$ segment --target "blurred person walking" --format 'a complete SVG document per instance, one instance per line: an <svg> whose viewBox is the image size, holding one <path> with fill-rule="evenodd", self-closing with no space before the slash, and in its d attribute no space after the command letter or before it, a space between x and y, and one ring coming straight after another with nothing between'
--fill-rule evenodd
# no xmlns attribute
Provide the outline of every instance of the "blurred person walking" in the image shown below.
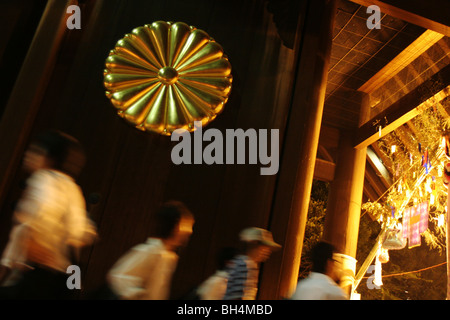
<svg viewBox="0 0 450 320"><path fill-rule="evenodd" d="M312 269L309 275L304 279L299 281L295 292L290 299L295 300L348 300L349 298L347 294L336 283L339 279L338 271L339 269L336 264L337 262L333 257L335 250L334 246L326 242L321 241L312 248L310 255L312 262Z"/></svg>
<svg viewBox="0 0 450 320"><path fill-rule="evenodd" d="M26 151L23 166L31 174L27 181L25 190L16 207L13 217L13 225L8 243L1 258L1 280L4 286L0 288L0 298L27 299L70 299L72 291L67 288L67 269L73 262L74 250L78 250L83 246L91 243L96 234L96 229L92 221L87 217L85 200L81 189L75 182L85 163L85 154L79 142L72 137L58 131L50 131L40 135L34 140Z"/></svg>
<svg viewBox="0 0 450 320"><path fill-rule="evenodd" d="M176 250L181 247L186 245L193 231L194 217L187 207L183 203L176 201L170 201L163 204L154 216L156 227L153 235L144 243L136 245L117 261L107 275L107 283L112 292L116 295L118 299L137 300L165 300L169 298L170 288L172 277L178 262L178 257Z"/></svg>
<svg viewBox="0 0 450 320"><path fill-rule="evenodd" d="M238 255L230 262L230 266L227 271L229 275L226 292L223 300L255 300L257 295L258 287L258 280L260 264L268 259L273 251L279 249L281 246L273 241L273 237L271 232L264 229L254 227L250 227L241 231L239 235L243 247L243 253Z"/></svg>
<svg viewBox="0 0 450 320"><path fill-rule="evenodd" d="M218 256L218 266L217 271L208 278L195 290L199 300L222 300L225 295L227 287L229 274L229 270L228 270L231 265L232 260L235 256L237 250L232 247L225 247L220 250Z"/></svg>

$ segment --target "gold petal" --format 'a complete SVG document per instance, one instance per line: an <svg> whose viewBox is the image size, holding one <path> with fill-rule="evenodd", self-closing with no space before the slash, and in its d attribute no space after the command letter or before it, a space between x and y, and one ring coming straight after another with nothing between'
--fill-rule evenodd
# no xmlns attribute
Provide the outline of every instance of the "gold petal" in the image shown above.
<svg viewBox="0 0 450 320"><path fill-rule="evenodd" d="M227 59L222 59L214 61L209 63L200 65L196 67L191 68L187 68L182 71L179 71L180 76L194 76L198 75L205 76L214 76L221 77L219 76L227 77L231 72L231 66Z"/></svg>
<svg viewBox="0 0 450 320"><path fill-rule="evenodd" d="M202 99L191 91L188 86L183 85L180 81L176 85L177 90L192 101L193 101L193 105L201 109L208 110L212 109L211 108L211 104L208 102Z"/></svg>
<svg viewBox="0 0 450 320"><path fill-rule="evenodd" d="M205 101L201 100L184 87L181 85L175 85L174 87L177 98L180 104L185 110L186 113L189 114L189 122L191 123L194 121L201 121L203 118L207 121L211 119L215 116L214 112L210 108L210 107Z"/></svg>
<svg viewBox="0 0 450 320"><path fill-rule="evenodd" d="M226 98L221 97L208 92L200 90L194 87L190 86L183 82L183 86L199 99L203 101L210 109L215 110L218 106L226 101ZM180 88L182 83L178 83Z"/></svg>
<svg viewBox="0 0 450 320"><path fill-rule="evenodd" d="M127 74L120 73L118 74L114 73L110 73L104 76L104 83L105 87L109 90L122 90L132 86L134 86L154 81L156 79L153 77L149 77L148 75L136 74L131 74L133 73Z"/></svg>
<svg viewBox="0 0 450 320"><path fill-rule="evenodd" d="M190 34L178 57L173 65L176 69L180 64L182 64L205 45L208 43L210 38L207 33L202 30L194 29Z"/></svg>
<svg viewBox="0 0 450 320"><path fill-rule="evenodd" d="M140 27L133 29L132 33L135 37L136 41L139 45L147 58L158 70L164 66L163 62L157 57L156 53L156 49L153 43L152 36L148 30L148 25Z"/></svg>
<svg viewBox="0 0 450 320"><path fill-rule="evenodd" d="M172 132L178 128L187 128L188 124L192 122L187 113L184 112L184 108L180 104L177 96L174 92L173 86L168 86L167 114L166 123L166 127L168 132Z"/></svg>
<svg viewBox="0 0 450 320"><path fill-rule="evenodd" d="M145 95L149 92L154 91L155 87L159 86L161 84L155 80L155 81L150 82L135 86L130 87L113 93L110 98L113 104L118 108L124 110L128 108L135 103Z"/></svg>
<svg viewBox="0 0 450 320"><path fill-rule="evenodd" d="M230 93L232 80L231 75L229 78L225 78L203 77L180 77L179 81L181 82L197 88L201 90L205 90L220 96L226 96Z"/></svg>
<svg viewBox="0 0 450 320"><path fill-rule="evenodd" d="M131 72L144 74L149 73L156 77L159 70L152 65L145 62L146 61L131 59L128 57L114 54L109 56L106 60L106 67L110 70L115 73L129 73Z"/></svg>
<svg viewBox="0 0 450 320"><path fill-rule="evenodd" d="M146 63L152 65L158 70L160 65L157 60L151 52L146 46L142 46L141 43L142 43L136 35L132 34L127 34L124 38L118 41L115 48L116 53L122 56L135 59L142 63Z"/></svg>
<svg viewBox="0 0 450 320"><path fill-rule="evenodd" d="M149 88L143 93L139 94L139 96L134 98L134 101L128 109L124 113L126 119L131 122L137 126L141 125L146 118L151 108L163 87L161 84L157 83L157 84Z"/></svg>
<svg viewBox="0 0 450 320"><path fill-rule="evenodd" d="M182 48L186 41L189 36L191 29L187 24L180 22L176 22L178 23L173 24L169 30L169 49L168 62L168 66L173 66L175 61L178 57Z"/></svg>
<svg viewBox="0 0 450 320"><path fill-rule="evenodd" d="M160 133L164 132L166 122L166 118L167 90L167 86L161 86L161 91L156 95L156 99L151 107L143 125L148 130L154 131Z"/></svg>
<svg viewBox="0 0 450 320"><path fill-rule="evenodd" d="M149 35L152 44L155 50L158 60L163 67L168 65L167 61L168 43L168 35L170 26L167 22L161 21L156 21L150 25L146 25L147 28L145 30Z"/></svg>
<svg viewBox="0 0 450 320"><path fill-rule="evenodd" d="M218 43L210 41L188 59L184 61L184 62L177 66L177 70L180 72L187 68L192 68L199 65L207 63L214 60L221 59L223 55L222 47Z"/></svg>

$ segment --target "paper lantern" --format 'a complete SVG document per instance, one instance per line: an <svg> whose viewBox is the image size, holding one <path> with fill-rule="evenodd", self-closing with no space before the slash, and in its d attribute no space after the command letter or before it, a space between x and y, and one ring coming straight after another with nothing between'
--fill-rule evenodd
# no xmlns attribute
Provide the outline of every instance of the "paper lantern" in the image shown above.
<svg viewBox="0 0 450 320"><path fill-rule="evenodd" d="M119 115L140 130L156 132L165 135L170 135L175 130L181 128L191 131L195 130L194 121L201 121L203 126L212 121L222 111L230 93L232 81L231 66L220 45L211 38L206 32L182 22L176 23L157 21L137 28L118 41L106 60L104 74L104 84L107 96L117 110Z"/></svg>

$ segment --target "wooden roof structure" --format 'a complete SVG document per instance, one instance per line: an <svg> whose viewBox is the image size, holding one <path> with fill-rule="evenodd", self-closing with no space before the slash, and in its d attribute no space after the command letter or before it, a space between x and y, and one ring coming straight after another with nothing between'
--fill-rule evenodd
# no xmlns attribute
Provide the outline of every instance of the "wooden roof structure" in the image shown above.
<svg viewBox="0 0 450 320"><path fill-rule="evenodd" d="M443 102L449 97L450 47L450 18L442 12L450 12L450 2L434 0L429 3L394 1L339 0L335 18L331 56L329 67L323 118L314 176L318 180L333 181L340 130L355 129L355 148L367 147L367 157L363 201L376 201L393 183L393 165L383 154L376 143L378 139L395 130L401 136L414 135L417 130L410 120L426 108L436 103L442 114L448 115ZM367 7L373 4L377 5L381 12L380 28L369 29L366 23L371 13L367 11ZM370 106L369 120L359 126L360 108L364 98Z"/></svg>

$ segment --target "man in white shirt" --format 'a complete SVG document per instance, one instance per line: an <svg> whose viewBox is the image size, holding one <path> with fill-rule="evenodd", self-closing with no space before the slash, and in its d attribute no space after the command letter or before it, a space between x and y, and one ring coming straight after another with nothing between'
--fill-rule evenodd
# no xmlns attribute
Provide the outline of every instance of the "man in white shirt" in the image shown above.
<svg viewBox="0 0 450 320"><path fill-rule="evenodd" d="M107 275L107 281L110 288L119 299L136 300L165 300L169 298L169 290L172 277L178 261L178 256L175 251L180 247L186 245L192 232L194 222L194 218L191 212L180 202L172 201L164 204L155 214L155 218L157 226L155 234L144 243L135 246L122 257L116 263Z"/></svg>
<svg viewBox="0 0 450 320"><path fill-rule="evenodd" d="M51 131L39 135L26 152L24 159L24 167L31 175L27 182L27 186L14 212L14 224L9 241L4 251L0 262L3 272L1 277L5 284L0 293L0 297L5 298L46 299L69 298L71 295L66 283L67 276L66 271L68 266L72 264L72 249L77 250L88 243L87 233L96 234L95 227L92 222L87 216L84 197L81 188L76 184L75 179L80 173L85 161L84 152L79 142L66 134L56 131Z"/></svg>
<svg viewBox="0 0 450 320"><path fill-rule="evenodd" d="M312 270L308 277L300 281L299 282L295 292L291 298L293 300L349 300L348 295L339 287L335 281L338 280L337 273L336 262L333 258L334 248L331 244L324 242L320 242L312 249L311 256L313 265Z"/></svg>

